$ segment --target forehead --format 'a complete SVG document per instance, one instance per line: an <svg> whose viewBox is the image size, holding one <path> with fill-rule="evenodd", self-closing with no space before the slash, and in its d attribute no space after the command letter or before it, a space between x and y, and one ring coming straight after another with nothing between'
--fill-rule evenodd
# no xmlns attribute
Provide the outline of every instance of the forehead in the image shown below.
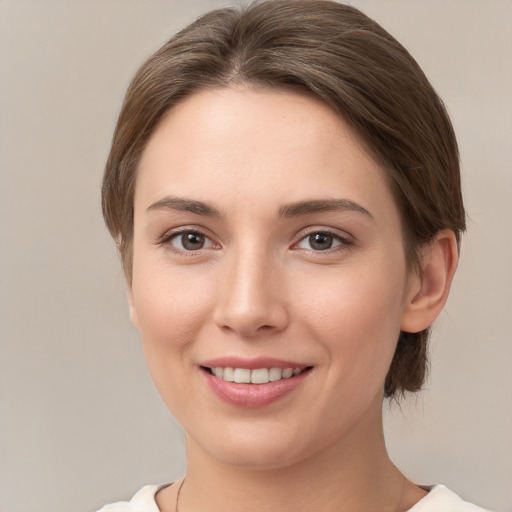
<svg viewBox="0 0 512 512"><path fill-rule="evenodd" d="M384 199L393 203L385 173L375 162L358 136L342 118L320 100L296 93L273 91L222 88L198 92L180 103L167 114L155 131L148 144L141 160L136 189L136 203L149 204L165 194L176 196L193 194L195 199L225 202L286 202L301 201L305 196L332 197L345 196L364 204L377 204Z"/></svg>

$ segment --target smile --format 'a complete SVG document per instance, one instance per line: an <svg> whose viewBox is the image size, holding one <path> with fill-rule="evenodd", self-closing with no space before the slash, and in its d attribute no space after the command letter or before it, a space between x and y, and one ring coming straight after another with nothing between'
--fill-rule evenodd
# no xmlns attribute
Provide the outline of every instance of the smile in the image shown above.
<svg viewBox="0 0 512 512"><path fill-rule="evenodd" d="M302 373L303 369L299 368L279 368L278 367L249 369L245 368L219 367L205 368L214 376L227 382L251 384L266 384L270 382L275 382L293 377Z"/></svg>
<svg viewBox="0 0 512 512"><path fill-rule="evenodd" d="M254 409L267 406L279 400L301 388L304 381L312 372L314 366L307 366L296 362L279 360L268 358L261 358L249 360L232 357L226 357L214 360L204 361L199 367L205 383L210 390L222 401L232 406Z"/></svg>

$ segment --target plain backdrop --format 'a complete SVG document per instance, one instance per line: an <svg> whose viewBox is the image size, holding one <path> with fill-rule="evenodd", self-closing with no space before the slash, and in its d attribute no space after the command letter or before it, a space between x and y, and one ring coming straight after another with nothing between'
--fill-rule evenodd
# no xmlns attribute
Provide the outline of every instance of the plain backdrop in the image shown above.
<svg viewBox="0 0 512 512"><path fill-rule="evenodd" d="M103 226L99 201L101 176L117 114L128 82L140 63L176 31L206 9L226 3L212 0L0 0L0 157L1 161L0 206L0 512L91 512L105 503L128 498L144 484L173 481L184 473L183 433L160 401L146 371L137 331L129 324L122 277L113 244ZM459 270L448 304L435 329L432 345L432 372L426 391L396 407L386 408L386 429L391 456L407 475L421 484L444 483L467 499L500 511L512 511L512 105L512 1L500 0L362 0L353 2L395 35L415 56L446 103L459 137L469 223Z"/></svg>

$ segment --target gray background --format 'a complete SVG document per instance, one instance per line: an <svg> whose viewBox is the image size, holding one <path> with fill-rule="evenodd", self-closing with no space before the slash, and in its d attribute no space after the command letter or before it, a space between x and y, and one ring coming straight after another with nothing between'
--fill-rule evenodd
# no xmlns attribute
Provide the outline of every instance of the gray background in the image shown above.
<svg viewBox="0 0 512 512"><path fill-rule="evenodd" d="M129 80L140 62L177 30L207 8L224 4L218 1L124 0L0 0L0 127L1 131L0 236L0 512L92 511L104 503L131 496L141 485L174 480L184 472L183 434L158 399L146 370L136 330L129 324L123 281L114 248L102 224L99 202L100 180L117 112ZM362 0L352 2L386 27L412 51L447 104L459 136L464 175L465 195L470 219L459 271L448 306L437 324L434 334L431 379L424 393L385 413L390 455L409 476L424 484L443 482L468 499L497 510L512 511L512 314L512 70L512 3L507 0Z"/></svg>

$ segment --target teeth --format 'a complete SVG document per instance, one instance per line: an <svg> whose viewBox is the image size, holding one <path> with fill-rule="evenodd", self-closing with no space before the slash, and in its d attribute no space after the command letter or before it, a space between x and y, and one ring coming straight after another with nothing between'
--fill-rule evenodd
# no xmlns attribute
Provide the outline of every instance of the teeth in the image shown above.
<svg viewBox="0 0 512 512"><path fill-rule="evenodd" d="M242 368L220 367L215 367L210 369L214 375L219 378L229 382L241 383L264 384L277 381L298 375L303 371L299 368L263 368L251 370Z"/></svg>
<svg viewBox="0 0 512 512"><path fill-rule="evenodd" d="M292 377L293 373L293 369L289 368L282 370L282 377L284 378L288 378Z"/></svg>
<svg viewBox="0 0 512 512"><path fill-rule="evenodd" d="M221 378L226 381L233 382L234 380L234 369L232 368L216 368L214 369L218 371L218 370L223 371L223 375L219 378Z"/></svg>
<svg viewBox="0 0 512 512"><path fill-rule="evenodd" d="M237 368L235 369L234 370L234 382L239 383L250 383L251 381L251 371L247 369Z"/></svg>
<svg viewBox="0 0 512 512"><path fill-rule="evenodd" d="M281 380L282 376L282 369L278 368L271 368L269 371L269 381L272 381L270 382Z"/></svg>
<svg viewBox="0 0 512 512"><path fill-rule="evenodd" d="M259 384L268 383L269 381L269 370L264 368L262 369L256 369L251 371L250 382L254 384Z"/></svg>

